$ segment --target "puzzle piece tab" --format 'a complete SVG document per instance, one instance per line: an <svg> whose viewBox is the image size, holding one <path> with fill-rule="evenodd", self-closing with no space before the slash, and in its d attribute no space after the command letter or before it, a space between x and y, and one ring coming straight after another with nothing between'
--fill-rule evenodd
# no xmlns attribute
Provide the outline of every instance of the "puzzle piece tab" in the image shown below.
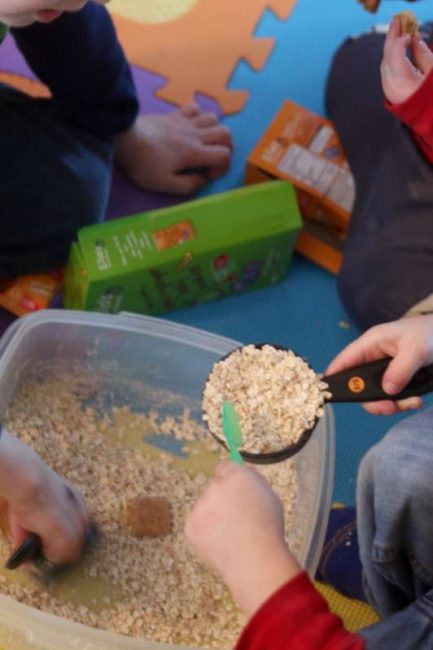
<svg viewBox="0 0 433 650"><path fill-rule="evenodd" d="M192 101L197 92L214 98L226 114L240 111L248 99L249 91L226 89L229 81L239 61L244 60L256 71L263 68L274 46L274 39L252 36L264 12L269 9L282 20L288 19L297 0L199 0L188 12L168 22L148 23L123 17L120 13L113 13L120 40L131 63L151 71L167 79L167 84L158 91L157 95L163 99L179 105ZM117 4L114 11L121 12L121 6ZM127 5L129 0L123 0Z"/></svg>
<svg viewBox="0 0 433 650"><path fill-rule="evenodd" d="M36 80L30 79L21 75L7 72L0 72L0 82L8 85L32 97L45 98L51 97L51 94L48 88L42 83Z"/></svg>

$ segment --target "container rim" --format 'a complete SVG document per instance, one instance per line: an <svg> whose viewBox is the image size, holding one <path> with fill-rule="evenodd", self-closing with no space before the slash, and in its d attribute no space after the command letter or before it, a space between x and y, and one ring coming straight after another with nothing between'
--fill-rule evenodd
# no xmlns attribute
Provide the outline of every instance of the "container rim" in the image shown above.
<svg viewBox="0 0 433 650"><path fill-rule="evenodd" d="M141 333L148 333L155 337L170 340L218 354L224 354L232 349L241 345L240 341L235 340L194 327L159 318L126 312L121 312L117 314L106 314L80 311L76 310L52 310L43 310L21 317L9 326L0 339L0 368L14 353L23 338L32 329L42 325L51 324L85 325L98 327L104 329L115 329L125 331ZM186 332L189 337L182 337Z"/></svg>
<svg viewBox="0 0 433 650"><path fill-rule="evenodd" d="M327 404L325 407L325 434L322 439L322 446L327 450L327 454L321 457L323 462L319 465L320 469L319 498L316 503L314 514L314 525L308 538L305 555L301 558L301 562L304 566L313 580L318 566L325 539L328 521L332 503L335 475L335 421L334 412L331 405ZM321 521L319 519L319 512L325 513ZM307 448L312 441L306 444Z"/></svg>

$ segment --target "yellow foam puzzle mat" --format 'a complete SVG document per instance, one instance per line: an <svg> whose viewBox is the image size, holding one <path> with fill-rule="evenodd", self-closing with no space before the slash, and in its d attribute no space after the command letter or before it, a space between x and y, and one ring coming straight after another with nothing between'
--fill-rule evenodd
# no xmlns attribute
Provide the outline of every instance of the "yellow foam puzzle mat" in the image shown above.
<svg viewBox="0 0 433 650"><path fill-rule="evenodd" d="M326 600L331 611L342 619L344 624L345 628L352 632L356 632L361 629L378 622L379 618L369 605L358 600L346 598L330 586L315 581L315 586L317 589Z"/></svg>
<svg viewBox="0 0 433 650"><path fill-rule="evenodd" d="M378 622L379 618L369 605L356 599L351 599L344 596L337 591L331 586L315 581L315 586L317 589L326 600L331 611L339 616L343 621L345 627L352 632L356 632L360 629ZM343 503L337 502L332 503L332 509L340 509L345 507Z"/></svg>
<svg viewBox="0 0 433 650"><path fill-rule="evenodd" d="M276 40L271 37L255 37L254 32L266 10L270 10L281 20L289 19L297 0L145 0L112 0L110 7L121 43L131 64L154 73L166 79L167 83L156 92L157 96L174 104L180 105L193 101L196 93L211 97L218 103L223 113L228 114L241 111L249 97L249 91L228 89L228 83L239 61L244 60L257 72L266 65Z"/></svg>

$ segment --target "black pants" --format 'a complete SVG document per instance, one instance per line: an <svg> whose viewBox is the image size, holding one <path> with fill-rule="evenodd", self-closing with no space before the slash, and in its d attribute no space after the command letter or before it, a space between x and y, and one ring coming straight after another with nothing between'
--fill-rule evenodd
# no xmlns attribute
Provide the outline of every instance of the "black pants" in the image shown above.
<svg viewBox="0 0 433 650"><path fill-rule="evenodd" d="M327 109L330 118L334 123L348 158L356 182L356 199L344 253L344 262L338 278L338 287L341 299L353 319L362 328L399 318L413 306L433 293L433 165L427 161L406 127L385 109L380 79L380 65L383 52L384 36L369 34L357 39L348 39L336 53L329 76L326 95Z"/></svg>
<svg viewBox="0 0 433 650"><path fill-rule="evenodd" d="M113 144L84 132L63 117L55 102L51 100L36 100L5 86L0 85L0 275L5 277L45 271L63 266L67 259L70 245L80 227L103 219L108 198L111 176L113 153Z"/></svg>

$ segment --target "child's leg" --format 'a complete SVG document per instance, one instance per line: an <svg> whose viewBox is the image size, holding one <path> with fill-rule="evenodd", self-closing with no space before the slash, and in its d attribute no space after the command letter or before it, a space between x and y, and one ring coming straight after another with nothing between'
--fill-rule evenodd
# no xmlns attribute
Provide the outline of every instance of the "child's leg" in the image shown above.
<svg viewBox="0 0 433 650"><path fill-rule="evenodd" d="M354 174L357 190L357 197L353 212L343 265L339 278L339 291L344 304L357 323L364 328L380 322L396 319L433 292L433 167L425 158L413 140L410 131L385 109L379 74L384 38L379 35L368 35L355 40L348 40L336 54L328 81L327 104L329 115L334 122Z"/></svg>
<svg viewBox="0 0 433 650"><path fill-rule="evenodd" d="M406 419L393 428L380 443L371 449L362 462L358 476L357 495L358 523L358 537L365 581L365 590L372 605L381 616L386 617L399 611L426 594L433 588L433 407L424 412Z"/></svg>
<svg viewBox="0 0 433 650"><path fill-rule="evenodd" d="M112 168L113 146L110 142L97 139L74 127L62 118L50 100L33 100L5 86L0 87L0 276L10 276L47 270L63 266L66 261L70 245L80 227L98 221L103 217L107 201Z"/></svg>
<svg viewBox="0 0 433 650"><path fill-rule="evenodd" d="M384 619L378 623L361 631L371 650L423 650L433 646L433 410L431 409L406 419L393 428L381 442L370 450L362 462L358 477L357 495L358 517L358 537L364 574L364 586L371 604Z"/></svg>
<svg viewBox="0 0 433 650"><path fill-rule="evenodd" d="M421 650L433 648L433 407L426 411L406 419L391 430L384 439L369 451L362 462L358 476L357 495L357 528L351 528L353 537L345 536L352 548L344 549L341 543L334 553L335 557L328 558L328 577L333 586L353 596L354 578L348 569L346 576L342 571L354 549L354 537L357 533L364 575L364 590L371 604L383 618L380 622L360 631L371 650ZM351 514L347 508L340 512L347 513L348 522ZM343 526L339 536L344 539L345 531ZM357 566L357 559L352 557L353 566Z"/></svg>
<svg viewBox="0 0 433 650"><path fill-rule="evenodd" d="M427 594L399 612L369 627L363 629L358 632L366 641L368 650L425 650L433 648L433 589Z"/></svg>
<svg viewBox="0 0 433 650"><path fill-rule="evenodd" d="M384 109L384 97L381 85L380 68L384 44L384 37L380 35L366 35L358 38L346 40L335 54L327 81L326 94L326 110L336 129L350 163L357 185L357 198L362 207L365 203L365 197L374 181L383 151L387 147L397 119Z"/></svg>

